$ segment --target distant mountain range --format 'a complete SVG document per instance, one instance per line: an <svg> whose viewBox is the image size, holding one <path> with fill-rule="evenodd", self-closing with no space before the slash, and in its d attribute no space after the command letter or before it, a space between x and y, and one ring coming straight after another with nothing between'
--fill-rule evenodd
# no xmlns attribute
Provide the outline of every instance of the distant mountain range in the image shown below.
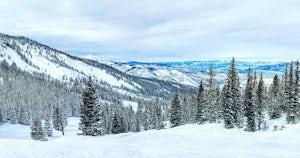
<svg viewBox="0 0 300 158"><path fill-rule="evenodd" d="M217 79L220 84L223 84L226 77L227 71L230 65L231 59L225 60L207 60L197 61L175 62L137 62L133 61L129 62L115 62L101 59L94 56L89 55L84 57L87 58L92 59L111 66L127 74L133 75L146 78L155 78L161 80L169 81L192 86L198 86L200 81L207 79L207 75L210 65L212 65L216 74ZM267 84L271 82L272 79L275 74L283 75L286 65L290 61L279 61L271 60L267 61L259 60L256 61L252 60L246 60L244 59L240 60L236 59L236 64L242 83L245 83L246 74L247 74L249 67L258 74L262 73Z"/></svg>

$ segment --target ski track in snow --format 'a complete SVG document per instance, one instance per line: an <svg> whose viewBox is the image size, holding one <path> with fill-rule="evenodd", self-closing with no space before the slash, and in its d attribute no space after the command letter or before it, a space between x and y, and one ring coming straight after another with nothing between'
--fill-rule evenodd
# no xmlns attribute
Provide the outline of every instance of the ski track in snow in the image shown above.
<svg viewBox="0 0 300 158"><path fill-rule="evenodd" d="M78 126L79 118L68 118L69 124L66 128L66 135L62 137L60 132L54 130L54 136L50 138L47 142L35 141L30 138L30 126L5 124L0 126L0 158L31 158L35 157L52 158L56 157L65 158L87 158L94 157L117 158L182 158L231 158L235 157L242 158L251 158L255 157L264 158L300 158L300 124L294 125L284 125L287 127L282 131L273 131L270 129L264 132L259 131L254 133L245 132L241 129L224 129L222 124L186 125L171 129L146 131L138 133L128 133L116 135L111 135L94 137L90 136L80 136L76 134L79 133Z"/></svg>

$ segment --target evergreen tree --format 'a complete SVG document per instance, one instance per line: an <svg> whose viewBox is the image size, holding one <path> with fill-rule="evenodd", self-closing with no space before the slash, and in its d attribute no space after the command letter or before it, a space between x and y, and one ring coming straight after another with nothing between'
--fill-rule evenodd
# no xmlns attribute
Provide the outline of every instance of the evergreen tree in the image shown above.
<svg viewBox="0 0 300 158"><path fill-rule="evenodd" d="M45 134L43 130L41 119L37 116L33 119L33 121L31 127L31 135L32 139L37 140L43 141L47 141L47 138L46 140Z"/></svg>
<svg viewBox="0 0 300 158"><path fill-rule="evenodd" d="M258 85L256 92L256 118L257 122L258 130L261 130L264 122L264 116L265 98L264 93L265 95L264 88L264 83L263 78L261 73Z"/></svg>
<svg viewBox="0 0 300 158"><path fill-rule="evenodd" d="M222 96L221 92L222 93L220 89L220 88L219 84L217 87L217 91L216 102L217 107L216 111L217 110L216 114L217 114L216 116L219 121L222 119L223 119L223 115L222 102Z"/></svg>
<svg viewBox="0 0 300 158"><path fill-rule="evenodd" d="M0 124L4 123L5 122L3 109L0 107Z"/></svg>
<svg viewBox="0 0 300 158"><path fill-rule="evenodd" d="M287 113L288 106L289 104L290 90L289 79L288 64L286 64L286 67L284 77L284 96L283 101L282 105L283 103L282 107L284 111L285 112Z"/></svg>
<svg viewBox="0 0 300 158"><path fill-rule="evenodd" d="M234 121L236 126L241 128L243 125L243 110L242 101L240 84L239 79L238 73L235 64L235 60L233 57L231 63L229 70L228 71L227 77L229 86L231 89L231 95L233 107L233 111Z"/></svg>
<svg viewBox="0 0 300 158"><path fill-rule="evenodd" d="M67 120L65 114L63 112L62 108L57 106L56 106L53 111L52 121L53 127L54 129L62 132L62 135L64 135L64 129L67 124Z"/></svg>
<svg viewBox="0 0 300 158"><path fill-rule="evenodd" d="M282 110L281 107L280 90L280 81L278 75L276 74L273 79L273 81L271 85L270 99L268 107L268 111L270 119L276 119L280 117L281 117Z"/></svg>
<svg viewBox="0 0 300 158"><path fill-rule="evenodd" d="M223 88L222 93L223 97L222 98L223 116L225 127L225 128L230 129L228 128L233 128L235 123L234 116L234 110L232 96L232 90L230 82L227 82Z"/></svg>
<svg viewBox="0 0 300 158"><path fill-rule="evenodd" d="M145 105L145 109L143 113L143 128L144 130L148 130L153 129L152 123L154 119L152 116L152 107L149 103Z"/></svg>
<svg viewBox="0 0 300 158"><path fill-rule="evenodd" d="M21 107L20 110L20 114L19 123L25 125L30 125L30 116L28 110L27 110L23 107Z"/></svg>
<svg viewBox="0 0 300 158"><path fill-rule="evenodd" d="M45 117L45 121L44 130L46 136L51 137L53 135L53 131L52 126L50 120L50 116L49 112L47 112Z"/></svg>
<svg viewBox="0 0 300 158"><path fill-rule="evenodd" d="M95 136L98 135L103 135L104 129L106 129L105 126L103 112L101 109L98 99L98 96L97 96L95 87L93 83L92 77L90 76L87 83L86 88L82 95L83 104L81 105L80 110L80 128L84 136L85 135Z"/></svg>
<svg viewBox="0 0 300 158"><path fill-rule="evenodd" d="M16 109L13 107L11 107L10 119L10 123L12 124L16 124L17 122L17 116Z"/></svg>
<svg viewBox="0 0 300 158"><path fill-rule="evenodd" d="M175 94L173 99L171 108L170 121L172 125L172 127L174 127L182 125L182 109L180 103L178 91Z"/></svg>
<svg viewBox="0 0 300 158"><path fill-rule="evenodd" d="M298 120L300 117L300 91L299 78L300 80L299 75L299 61L298 59L296 63L295 74L294 90L294 103L293 103L295 107L295 113L297 117Z"/></svg>
<svg viewBox="0 0 300 158"><path fill-rule="evenodd" d="M218 97L217 96L217 85L215 79L215 74L213 71L212 64L209 69L209 71L208 76L209 74L207 90L206 92L205 99L206 106L205 109L205 118L211 123L212 123L216 122L217 118L218 107L217 102Z"/></svg>
<svg viewBox="0 0 300 158"><path fill-rule="evenodd" d="M247 78L247 83L245 91L245 115L247 120L247 126L245 130L254 132L256 130L255 117L255 108L253 102L253 90L254 86L250 68L249 67Z"/></svg>
<svg viewBox="0 0 300 158"><path fill-rule="evenodd" d="M135 117L134 132L140 132L141 130L141 126L142 122L141 124L142 120L141 119L142 115L142 111L143 113L142 108L140 100L138 103L137 110Z"/></svg>
<svg viewBox="0 0 300 158"><path fill-rule="evenodd" d="M117 134L121 133L121 127L122 129L121 125L121 121L119 117L116 113L115 111L113 118L112 123L111 133L113 134Z"/></svg>
<svg viewBox="0 0 300 158"><path fill-rule="evenodd" d="M293 60L290 65L289 77L288 82L288 95L287 100L288 98L287 104L287 115L286 117L287 123L295 124L297 121L297 104L299 103L295 101L297 101L295 93L295 82L293 76Z"/></svg>
<svg viewBox="0 0 300 158"><path fill-rule="evenodd" d="M162 108L158 98L157 98L154 105L154 111L155 115L154 113L155 121L155 129L161 130L160 129L164 128L163 118L162 117Z"/></svg>
<svg viewBox="0 0 300 158"><path fill-rule="evenodd" d="M196 110L195 115L196 113L195 119L197 123L203 123L205 121L204 116L204 108L205 110L204 103L205 105L204 96L204 88L202 80L201 81L199 87L197 96L196 101L197 105L196 103Z"/></svg>

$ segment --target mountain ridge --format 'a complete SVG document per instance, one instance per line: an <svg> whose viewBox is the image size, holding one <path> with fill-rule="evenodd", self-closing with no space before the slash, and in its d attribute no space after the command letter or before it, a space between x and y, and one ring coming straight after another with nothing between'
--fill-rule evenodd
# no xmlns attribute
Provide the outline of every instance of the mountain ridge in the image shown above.
<svg viewBox="0 0 300 158"><path fill-rule="evenodd" d="M129 97L141 98L142 95L147 97L162 96L171 96L178 88L185 91L189 91L195 88L189 86L183 85L173 82L164 81L156 79L143 78L124 73L115 68L100 62L71 55L62 51L59 51L23 36L13 36L0 33L0 61L7 61L10 65L14 63L21 69L30 73L36 72L41 73L66 82L70 82L77 78L85 78L88 76L92 76L97 84L103 89L107 91L113 91L121 95Z"/></svg>

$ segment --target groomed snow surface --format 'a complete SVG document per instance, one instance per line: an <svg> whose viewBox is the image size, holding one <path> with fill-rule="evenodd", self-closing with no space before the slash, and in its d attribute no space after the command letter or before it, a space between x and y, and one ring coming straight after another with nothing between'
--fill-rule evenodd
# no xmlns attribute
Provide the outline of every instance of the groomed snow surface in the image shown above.
<svg viewBox="0 0 300 158"><path fill-rule="evenodd" d="M182 126L176 128L161 130L154 130L137 133L130 133L115 135L111 135L95 137L87 136L77 136L79 118L68 118L69 124L66 128L66 136L61 136L60 132L55 131L54 136L45 142L31 140L30 135L30 130L29 126L5 124L0 126L0 158L80 158L82 157L87 158L167 158L239 158L300 158L300 124L294 125L286 125L282 131L274 131L270 128L268 131L251 133L243 131L242 129L224 129L222 124L188 125Z"/></svg>

